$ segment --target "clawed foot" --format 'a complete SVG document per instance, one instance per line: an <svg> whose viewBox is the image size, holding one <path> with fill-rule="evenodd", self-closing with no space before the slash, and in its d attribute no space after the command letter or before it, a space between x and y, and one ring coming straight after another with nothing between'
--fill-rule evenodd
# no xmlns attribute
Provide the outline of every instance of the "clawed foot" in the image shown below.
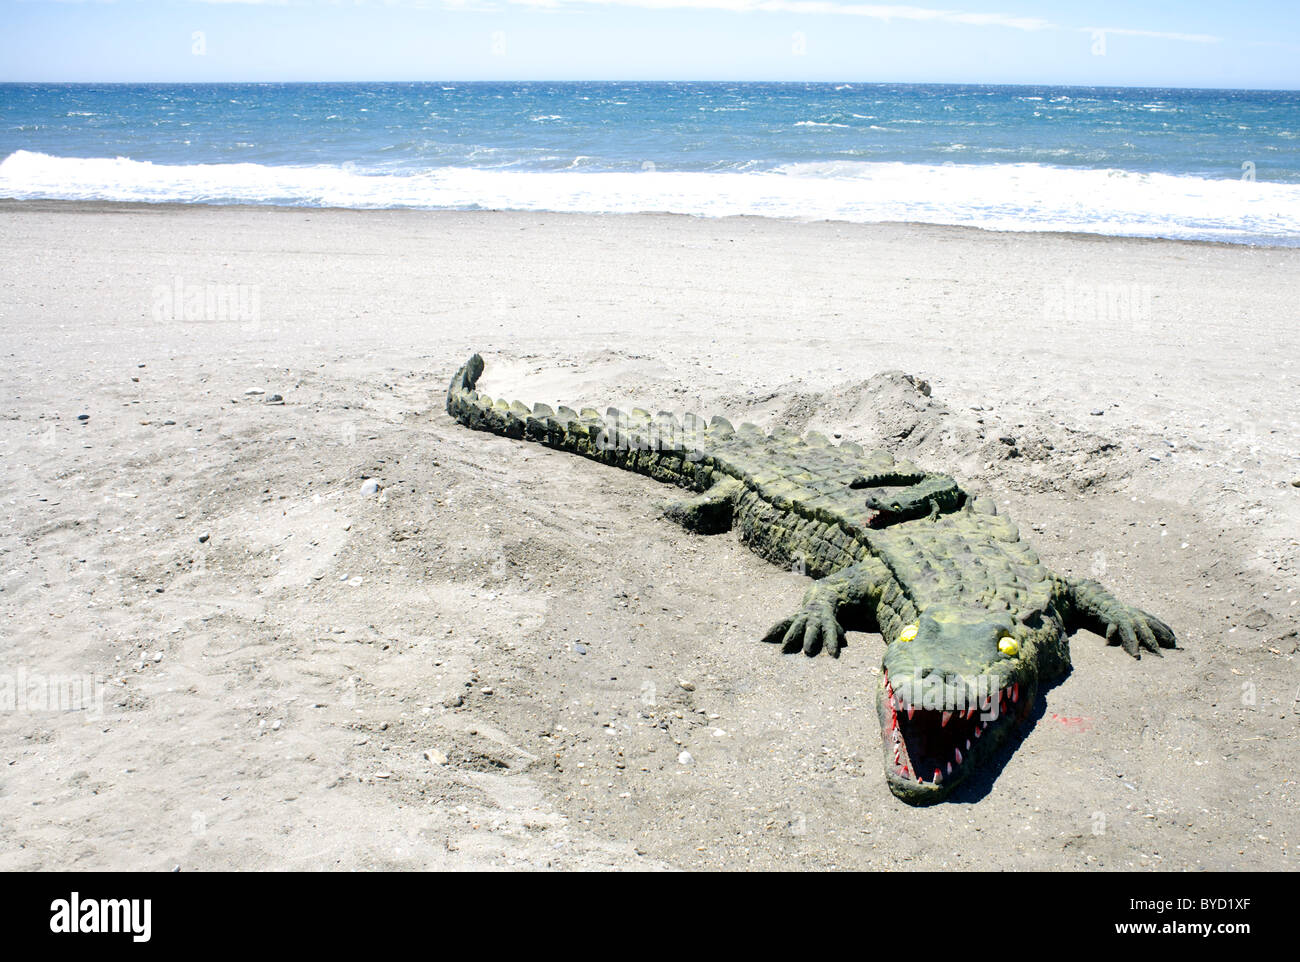
<svg viewBox="0 0 1300 962"><path fill-rule="evenodd" d="M1135 658L1139 658L1144 650L1161 657L1161 648L1176 648L1176 641L1173 631L1161 620L1139 609L1129 606L1122 606L1106 614L1105 637L1109 645L1121 645L1125 651Z"/></svg>
<svg viewBox="0 0 1300 962"><path fill-rule="evenodd" d="M811 657L824 649L833 657L837 657L845 642L845 633L836 616L834 605L830 600L817 599L806 603L798 613L775 624L762 639L767 643L781 643L784 652L791 653L802 649L805 654Z"/></svg>
<svg viewBox="0 0 1300 962"><path fill-rule="evenodd" d="M1120 646L1135 659L1139 659L1143 650L1160 657L1162 648L1176 648L1176 638L1171 628L1155 616L1120 601L1096 581L1089 580L1069 580L1066 601L1078 620L1074 623L1103 635L1109 644Z"/></svg>

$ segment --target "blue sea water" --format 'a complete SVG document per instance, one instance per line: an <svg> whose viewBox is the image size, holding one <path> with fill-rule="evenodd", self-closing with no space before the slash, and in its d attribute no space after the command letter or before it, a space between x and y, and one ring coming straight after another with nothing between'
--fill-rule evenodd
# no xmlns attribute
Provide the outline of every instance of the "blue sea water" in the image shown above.
<svg viewBox="0 0 1300 962"><path fill-rule="evenodd" d="M738 214L859 221L913 221L1016 230L1054 230L1300 245L1300 92L936 85L592 82L147 85L0 84L0 197L199 203L625 212L649 210L715 216Z"/></svg>

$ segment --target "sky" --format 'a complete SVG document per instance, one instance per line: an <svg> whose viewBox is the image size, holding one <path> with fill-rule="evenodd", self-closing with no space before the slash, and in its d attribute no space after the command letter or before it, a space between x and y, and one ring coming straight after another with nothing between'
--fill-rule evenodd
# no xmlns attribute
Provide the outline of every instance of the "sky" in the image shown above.
<svg viewBox="0 0 1300 962"><path fill-rule="evenodd" d="M733 80L1055 84L1300 89L1300 0L1252 0L1248 3L1154 0L1031 3L996 0L955 0L952 6L861 3L850 0L0 0L0 81L101 82L452 80Z"/></svg>

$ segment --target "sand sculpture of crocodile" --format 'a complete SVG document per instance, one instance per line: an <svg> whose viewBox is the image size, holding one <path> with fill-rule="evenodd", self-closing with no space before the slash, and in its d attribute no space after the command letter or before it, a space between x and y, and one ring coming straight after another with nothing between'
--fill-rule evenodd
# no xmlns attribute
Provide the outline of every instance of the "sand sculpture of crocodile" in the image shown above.
<svg viewBox="0 0 1300 962"><path fill-rule="evenodd" d="M847 442L836 445L817 433L764 432L750 425L634 410L629 414L495 401L475 389L485 364L477 353L453 376L446 399L447 412L467 427L540 443L693 490L697 496L668 505L665 515L696 533L711 534L738 528L749 547L772 563L799 568L814 578L799 611L775 624L763 638L791 652L839 654L847 629L881 632L887 643L876 688L887 784L894 795L911 804L936 803L993 754L1015 725L1027 716L1040 686L1069 669L1069 633L1084 626L1133 655L1175 647L1175 635L1163 621L1121 602L1098 583L1049 573L1009 520L986 500L967 495L953 479Z"/></svg>

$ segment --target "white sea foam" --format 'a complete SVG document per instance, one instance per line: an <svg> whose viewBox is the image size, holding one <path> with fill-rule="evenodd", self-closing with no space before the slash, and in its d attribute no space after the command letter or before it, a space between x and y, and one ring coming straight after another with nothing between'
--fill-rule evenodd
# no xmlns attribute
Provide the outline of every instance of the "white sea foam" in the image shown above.
<svg viewBox="0 0 1300 962"><path fill-rule="evenodd" d="M368 172L353 166L164 165L119 158L62 158L20 150L0 162L0 197L191 203L235 203L371 208L506 209L567 212L620 212L661 211L707 216L751 215L864 222L905 221L974 226L1003 230L1065 230L1120 235L1217 239L1300 245L1300 185L1060 167L1029 163L985 165L830 162L792 164L768 170L689 172L654 170L607 172L586 170L536 171L443 167L416 172Z"/></svg>

